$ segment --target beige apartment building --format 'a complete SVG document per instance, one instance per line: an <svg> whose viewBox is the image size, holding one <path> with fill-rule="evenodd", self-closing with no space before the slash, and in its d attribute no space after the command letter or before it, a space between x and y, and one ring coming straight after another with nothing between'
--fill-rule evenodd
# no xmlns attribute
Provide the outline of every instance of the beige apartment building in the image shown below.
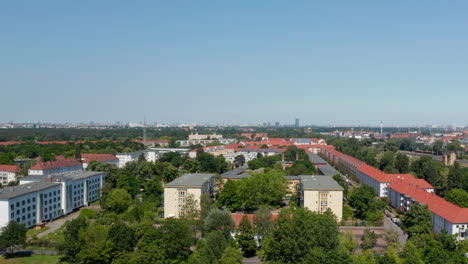
<svg viewBox="0 0 468 264"><path fill-rule="evenodd" d="M188 195L193 195L193 199L197 202L198 208L200 205L200 198L203 193L207 193L212 194L214 190L215 184L215 174L185 174L169 183L164 185L164 217L166 218L173 217L178 218L182 215L184 207L186 203L186 199Z"/></svg>
<svg viewBox="0 0 468 264"><path fill-rule="evenodd" d="M324 213L329 208L336 216L339 222L342 218L343 204L343 189L331 176L300 176L300 181L299 192L302 205L312 211L320 213Z"/></svg>

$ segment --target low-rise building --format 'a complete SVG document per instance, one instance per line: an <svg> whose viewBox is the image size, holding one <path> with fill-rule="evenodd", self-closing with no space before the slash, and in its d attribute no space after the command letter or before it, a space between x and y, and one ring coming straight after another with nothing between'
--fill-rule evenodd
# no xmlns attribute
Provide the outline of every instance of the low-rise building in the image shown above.
<svg viewBox="0 0 468 264"><path fill-rule="evenodd" d="M83 167L85 169L87 168L90 162L95 161L102 163L114 164L114 165L118 166L119 162L119 160L115 155L111 154L99 154L83 153L81 155Z"/></svg>
<svg viewBox="0 0 468 264"><path fill-rule="evenodd" d="M196 206L200 209L200 203L201 195L205 193L212 194L215 188L215 174L186 174L164 185L164 218L173 217L178 218L183 215L187 197L192 195L192 199L196 202Z"/></svg>
<svg viewBox="0 0 468 264"><path fill-rule="evenodd" d="M28 170L28 175L40 175L45 176L54 175L58 175L69 172L78 171L83 171L83 165L78 161L74 159L68 159L58 156L56 160L52 161L40 162L35 165Z"/></svg>
<svg viewBox="0 0 468 264"><path fill-rule="evenodd" d="M100 198L100 190L104 183L105 177L105 173L101 172L87 171L78 171L76 172L72 172L59 175L45 177L38 175L25 177L20 180L20 185L47 181L60 184L60 188L63 194L61 198L61 207L63 214L68 214L81 207L86 206Z"/></svg>
<svg viewBox="0 0 468 264"><path fill-rule="evenodd" d="M140 151L121 153L115 154L118 159L118 167L121 168L125 166L128 162L137 161L140 156L144 155L146 161L154 162L155 161L159 158L159 154L157 151L153 150L140 150Z"/></svg>
<svg viewBox="0 0 468 264"><path fill-rule="evenodd" d="M319 213L325 213L329 209L333 212L340 222L342 218L343 202L343 189L331 176L300 176L299 193L301 205L310 210Z"/></svg>
<svg viewBox="0 0 468 264"><path fill-rule="evenodd" d="M9 182L12 182L16 180L16 175L19 171L20 170L18 166L14 165L0 165L0 177L1 183L3 186L7 186Z"/></svg>
<svg viewBox="0 0 468 264"><path fill-rule="evenodd" d="M414 203L420 203L428 206L429 210L431 211L433 228L436 233L440 233L444 230L448 231L448 235L456 235L458 241L464 240L468 239L468 208L462 208L449 202L438 196L432 191L413 184L410 184L403 180L400 179L393 182L389 185L389 198L393 207L400 209L404 212L408 211Z"/></svg>
<svg viewBox="0 0 468 264"><path fill-rule="evenodd" d="M62 196L60 183L48 181L42 181L40 182L34 182L16 186L8 187L0 189L0 227L6 226L10 221L14 221L24 225L28 228L32 227L36 224L48 221L60 216L63 215L61 200L61 196Z"/></svg>
<svg viewBox="0 0 468 264"><path fill-rule="evenodd" d="M247 177L251 176L248 174L244 174L247 170L248 169L248 165L243 165L245 166L242 166L233 170L228 171L220 175L223 183L224 184L229 180L231 180L236 181L246 177Z"/></svg>

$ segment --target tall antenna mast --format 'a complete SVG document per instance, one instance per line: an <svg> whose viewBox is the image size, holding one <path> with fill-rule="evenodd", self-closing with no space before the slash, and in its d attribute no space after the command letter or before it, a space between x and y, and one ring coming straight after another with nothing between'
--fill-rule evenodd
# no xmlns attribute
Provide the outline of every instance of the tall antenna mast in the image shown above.
<svg viewBox="0 0 468 264"><path fill-rule="evenodd" d="M143 144L146 145L146 116L144 115L143 131Z"/></svg>
<svg viewBox="0 0 468 264"><path fill-rule="evenodd" d="M383 140L383 121L381 121L381 137Z"/></svg>

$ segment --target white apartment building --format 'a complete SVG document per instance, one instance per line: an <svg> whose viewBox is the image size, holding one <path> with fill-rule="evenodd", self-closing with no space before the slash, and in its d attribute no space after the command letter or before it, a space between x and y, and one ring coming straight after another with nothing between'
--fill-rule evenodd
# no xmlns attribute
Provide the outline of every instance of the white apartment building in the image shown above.
<svg viewBox="0 0 468 264"><path fill-rule="evenodd" d="M6 188L0 189L0 227L6 226L10 221L14 221L24 224L28 228L40 223L47 222L61 216L72 212L80 207L88 205L100 198L100 190L104 183L105 175L103 172L79 171L56 176L46 176L36 175L25 177L20 180L20 185Z"/></svg>
<svg viewBox="0 0 468 264"><path fill-rule="evenodd" d="M242 152L244 153L236 152L229 152L222 155L225 157L226 161L233 163L235 158L240 155L242 155L246 158L245 159L246 164L247 162L252 160L256 158L257 157L257 153L255 152Z"/></svg>
<svg viewBox="0 0 468 264"><path fill-rule="evenodd" d="M183 210L186 203L187 196L192 195L194 200L197 201L197 206L200 207L200 198L203 193L213 193L215 184L215 174L186 174L164 185L164 218L172 217L179 218L183 214Z"/></svg>
<svg viewBox="0 0 468 264"><path fill-rule="evenodd" d="M24 225L28 228L33 227L36 223L40 223L51 220L64 214L61 208L61 191L60 184L47 181L42 181L44 182L32 183L0 189L0 227L4 227L11 221L15 221Z"/></svg>
<svg viewBox="0 0 468 264"><path fill-rule="evenodd" d="M1 183L3 186L7 186L9 182L15 181L16 179L16 175L19 171L20 170L18 166L14 165L0 165L0 177Z"/></svg>
<svg viewBox="0 0 468 264"><path fill-rule="evenodd" d="M111 154L101 154L83 153L81 155L83 167L85 169L88 167L89 163L93 161L97 161L101 163L113 164L117 166L119 165L119 160L115 155Z"/></svg>
<svg viewBox="0 0 468 264"><path fill-rule="evenodd" d="M141 151L122 153L115 154L118 159L118 167L121 168L125 166L128 162L137 161L142 153L145 157L146 161L154 162L155 161L159 158L159 152L154 150L141 150Z"/></svg>
<svg viewBox="0 0 468 264"><path fill-rule="evenodd" d="M83 165L75 159L58 159L54 161L40 162L35 165L28 170L28 175L41 175L45 176L54 175L58 175L69 172L78 171L83 171Z"/></svg>
<svg viewBox="0 0 468 264"><path fill-rule="evenodd" d="M305 208L318 213L325 213L329 209L333 212L340 222L342 218L343 204L343 188L330 176L300 176L299 192L301 203Z"/></svg>
<svg viewBox="0 0 468 264"><path fill-rule="evenodd" d="M196 133L194 134L190 134L188 138L190 140L202 140L209 139L213 140L216 139L220 139L224 137L222 135L218 135L215 133L211 134L213 135L204 134L200 134Z"/></svg>

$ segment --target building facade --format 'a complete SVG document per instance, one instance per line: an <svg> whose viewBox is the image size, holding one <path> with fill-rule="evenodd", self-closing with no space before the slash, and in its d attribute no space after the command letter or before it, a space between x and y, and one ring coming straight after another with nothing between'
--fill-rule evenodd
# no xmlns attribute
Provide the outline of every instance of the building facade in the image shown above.
<svg viewBox="0 0 468 264"><path fill-rule="evenodd" d="M325 213L328 209L332 211L340 222L342 218L343 204L343 189L331 176L300 176L299 192L300 202L305 208L318 213Z"/></svg>
<svg viewBox="0 0 468 264"><path fill-rule="evenodd" d="M0 165L0 178L2 186L7 186L9 182L12 182L16 180L16 175L19 171L20 170L18 166L14 165Z"/></svg>
<svg viewBox="0 0 468 264"><path fill-rule="evenodd" d="M0 189L0 227L6 226L10 221L14 221L24 224L28 228L33 227L34 225L50 221L54 219L72 212L81 207L89 204L99 199L101 194L100 190L104 182L105 176L104 172L78 171L61 175L51 176L34 175L25 177L20 180L20 185L6 188Z"/></svg>
<svg viewBox="0 0 468 264"><path fill-rule="evenodd" d="M79 162L77 160L73 159L58 158L57 160L44 162L40 162L35 165L28 170L28 175L40 175L44 176L55 175L59 175L65 173L76 171L83 171L83 165Z"/></svg>
<svg viewBox="0 0 468 264"><path fill-rule="evenodd" d="M192 196L192 200L196 201L196 206L200 209L200 203L201 195L205 193L212 194L215 188L215 174L186 174L164 185L164 218L173 217L178 218L182 216L186 205L187 197Z"/></svg>

